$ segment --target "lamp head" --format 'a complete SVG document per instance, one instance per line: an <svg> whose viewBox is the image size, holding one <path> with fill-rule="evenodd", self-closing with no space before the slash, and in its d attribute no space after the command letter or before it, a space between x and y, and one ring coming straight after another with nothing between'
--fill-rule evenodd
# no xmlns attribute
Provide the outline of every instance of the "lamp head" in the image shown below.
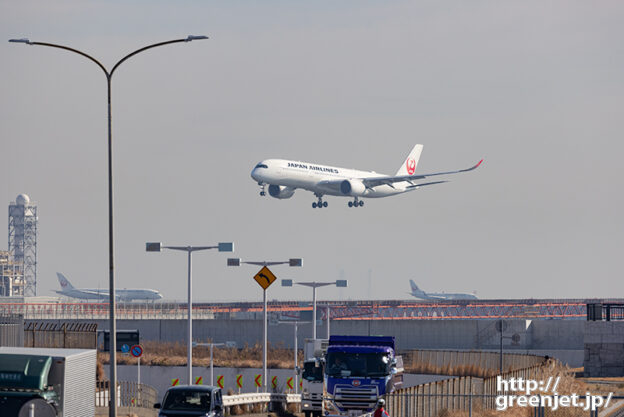
<svg viewBox="0 0 624 417"><path fill-rule="evenodd" d="M231 242L222 242L218 243L218 251L221 252L233 252L234 248L234 244Z"/></svg>
<svg viewBox="0 0 624 417"><path fill-rule="evenodd" d="M31 45L32 44L30 40L26 38L21 38L19 39L10 39L9 42L14 43L23 43Z"/></svg>
<svg viewBox="0 0 624 417"><path fill-rule="evenodd" d="M160 242L147 242L146 245L146 251L149 252L160 252L161 250L162 243Z"/></svg>
<svg viewBox="0 0 624 417"><path fill-rule="evenodd" d="M208 39L208 37L203 35L188 35L185 41L188 42L195 40L199 40Z"/></svg>
<svg viewBox="0 0 624 417"><path fill-rule="evenodd" d="M239 258L228 258L227 261L227 266L240 266L241 262L241 259Z"/></svg>

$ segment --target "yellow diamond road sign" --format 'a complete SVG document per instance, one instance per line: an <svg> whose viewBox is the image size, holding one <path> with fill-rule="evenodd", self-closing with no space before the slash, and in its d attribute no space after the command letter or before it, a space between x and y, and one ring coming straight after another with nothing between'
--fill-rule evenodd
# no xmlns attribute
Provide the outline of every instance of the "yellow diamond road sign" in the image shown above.
<svg viewBox="0 0 624 417"><path fill-rule="evenodd" d="M276 280L276 276L265 266L254 276L255 281L265 290Z"/></svg>

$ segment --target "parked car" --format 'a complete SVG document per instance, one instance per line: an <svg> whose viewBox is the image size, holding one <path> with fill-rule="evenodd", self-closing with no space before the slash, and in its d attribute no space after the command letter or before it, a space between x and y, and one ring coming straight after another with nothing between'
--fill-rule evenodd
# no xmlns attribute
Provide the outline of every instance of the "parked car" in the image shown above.
<svg viewBox="0 0 624 417"><path fill-rule="evenodd" d="M154 404L154 408L160 409L158 417L223 417L223 402L221 389L214 386L192 385L170 387L166 392L161 403Z"/></svg>

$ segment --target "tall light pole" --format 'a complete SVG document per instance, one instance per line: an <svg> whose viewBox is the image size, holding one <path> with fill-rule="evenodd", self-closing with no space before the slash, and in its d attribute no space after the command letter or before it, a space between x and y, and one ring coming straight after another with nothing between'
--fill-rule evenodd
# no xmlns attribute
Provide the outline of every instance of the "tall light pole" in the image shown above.
<svg viewBox="0 0 624 417"><path fill-rule="evenodd" d="M26 38L18 39L10 39L8 42L51 47L62 49L81 55L95 63L104 72L107 81L108 137L108 183L109 217L109 314L110 348L110 358L109 417L116 417L117 413L116 370L116 325L115 310L116 306L115 299L114 258L113 243L113 196L112 155L112 134L111 89L112 77L115 71L124 61L137 54L146 50L165 45L182 42L189 42L195 40L209 39L201 34L201 36L189 35L188 38L165 41L143 47L127 55L117 62L110 71L96 59L89 55L83 52L73 48L57 44L42 42L33 42Z"/></svg>
<svg viewBox="0 0 624 417"><path fill-rule="evenodd" d="M292 287L293 284L305 286L313 288L313 308L312 319L313 339L316 339L316 289L319 287L334 285L337 287L348 287L348 280L337 280L333 282L294 282L290 279L286 279L281 281L281 285L287 287Z"/></svg>
<svg viewBox="0 0 624 417"><path fill-rule="evenodd" d="M279 321L278 324L288 324L294 326L294 374L295 390L295 394L299 393L298 392L298 375L297 371L298 363L298 325L310 323L306 321Z"/></svg>
<svg viewBox="0 0 624 417"><path fill-rule="evenodd" d="M331 305L327 304L328 305L322 305L318 306L317 304L317 307L324 308L326 309L326 326L327 324L326 331L326 339L329 340L330 336L330 323Z"/></svg>
<svg viewBox="0 0 624 417"><path fill-rule="evenodd" d="M228 266L239 266L242 264L256 265L265 267L270 266L287 264L292 267L301 267L303 262L303 258L291 258L287 261L243 261L239 258L228 258L227 263ZM267 382L267 318L267 302L266 293L267 288L263 288L263 379L262 384L266 392Z"/></svg>
<svg viewBox="0 0 624 417"><path fill-rule="evenodd" d="M187 334L187 367L188 385L193 385L192 374L192 258L191 256L193 252L212 249L218 249L219 252L233 252L233 243L229 242L222 242L215 246L162 246L161 242L148 242L146 245L146 252L159 252L163 249L186 251L188 259L188 289Z"/></svg>

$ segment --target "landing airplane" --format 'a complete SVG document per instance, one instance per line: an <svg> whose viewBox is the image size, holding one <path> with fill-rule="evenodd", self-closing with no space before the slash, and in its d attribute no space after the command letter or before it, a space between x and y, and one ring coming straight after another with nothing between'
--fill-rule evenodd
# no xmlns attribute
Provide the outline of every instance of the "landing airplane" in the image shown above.
<svg viewBox="0 0 624 417"><path fill-rule="evenodd" d="M57 276L62 289L61 291L54 291L57 293L68 297L82 299L92 299L104 301L108 301L109 297L109 290L101 289L87 289L75 288L63 274L57 272ZM163 297L158 291L150 289L116 289L116 300L121 301L144 300L154 301L163 298Z"/></svg>
<svg viewBox="0 0 624 417"><path fill-rule="evenodd" d="M313 208L327 207L328 203L322 199L324 195L353 197L353 201L348 202L348 207L360 207L365 204L359 198L380 198L415 190L423 186L443 183L448 181L438 181L419 183L415 181L434 176L459 173L474 170L482 163L483 159L470 168L455 171L441 172L429 174L415 174L416 167L424 145L416 144L395 175L391 176L380 174L373 171L362 171L289 160L277 159L270 159L262 161L255 166L251 173L251 177L261 186L260 196L266 196L265 188L267 184L269 196L279 199L291 198L296 189L300 188L312 192L319 200L311 204Z"/></svg>
<svg viewBox="0 0 624 417"><path fill-rule="evenodd" d="M478 299L476 295L464 293L427 293L420 289L413 280L410 280L411 291L411 295L417 298L428 300L455 300Z"/></svg>

